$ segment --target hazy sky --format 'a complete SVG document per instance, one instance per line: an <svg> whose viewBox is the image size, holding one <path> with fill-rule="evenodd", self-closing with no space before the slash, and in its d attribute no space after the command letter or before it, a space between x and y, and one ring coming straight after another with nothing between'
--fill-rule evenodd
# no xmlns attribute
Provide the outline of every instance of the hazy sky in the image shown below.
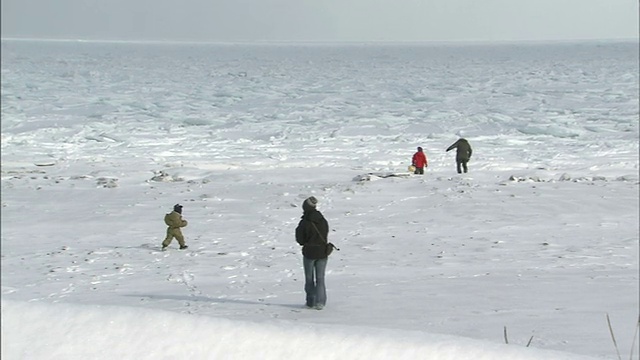
<svg viewBox="0 0 640 360"><path fill-rule="evenodd" d="M468 41L598 39L637 39L639 31L639 0L1 0L1 34L3 38L14 37L151 40L242 41Z"/></svg>

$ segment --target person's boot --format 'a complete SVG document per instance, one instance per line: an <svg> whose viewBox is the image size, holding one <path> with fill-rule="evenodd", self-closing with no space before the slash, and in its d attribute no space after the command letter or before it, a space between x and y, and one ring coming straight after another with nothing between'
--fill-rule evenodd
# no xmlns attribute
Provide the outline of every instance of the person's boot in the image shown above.
<svg viewBox="0 0 640 360"><path fill-rule="evenodd" d="M180 250L186 249L189 247L186 245L182 245L181 247L180 245Z"/></svg>

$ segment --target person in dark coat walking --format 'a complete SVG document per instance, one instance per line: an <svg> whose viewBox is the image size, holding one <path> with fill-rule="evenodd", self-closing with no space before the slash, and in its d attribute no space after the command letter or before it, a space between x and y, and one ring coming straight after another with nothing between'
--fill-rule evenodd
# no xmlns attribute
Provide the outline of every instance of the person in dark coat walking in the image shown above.
<svg viewBox="0 0 640 360"><path fill-rule="evenodd" d="M305 280L306 306L320 310L325 306L327 298L325 280L325 271L328 260L327 247L327 237L329 229L328 223L322 214L316 209L317 201L315 197L311 196L302 203L303 214L299 223L295 231L296 241L302 246L303 264L305 275Z"/></svg>
<svg viewBox="0 0 640 360"><path fill-rule="evenodd" d="M454 143L446 149L447 152L455 148L457 151L456 157L457 173L461 174L463 169L466 174L468 170L467 164L472 154L472 149L468 141L464 138L460 138Z"/></svg>

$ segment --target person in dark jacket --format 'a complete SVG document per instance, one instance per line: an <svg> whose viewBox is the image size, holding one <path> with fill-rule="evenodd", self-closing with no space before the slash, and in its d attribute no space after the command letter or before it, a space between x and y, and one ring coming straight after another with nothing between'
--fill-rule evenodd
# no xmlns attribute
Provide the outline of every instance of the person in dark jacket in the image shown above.
<svg viewBox="0 0 640 360"><path fill-rule="evenodd" d="M446 149L447 152L455 148L457 151L456 157L457 173L461 174L463 169L466 174L468 170L467 164L472 154L472 149L468 141L464 138L460 138L454 143Z"/></svg>
<svg viewBox="0 0 640 360"><path fill-rule="evenodd" d="M423 147L417 147L417 152L413 154L412 160L412 164L415 168L414 174L424 174L424 170L428 165L428 163L426 155L423 151Z"/></svg>
<svg viewBox="0 0 640 360"><path fill-rule="evenodd" d="M187 226L187 221L182 218L182 211L183 205L177 204L173 206L173 211L170 213L165 215L164 220L165 223L168 227L166 232L166 236L162 244L162 250L165 250L175 237L178 242L181 250L188 248L188 247L185 243L184 237L182 233L180 228Z"/></svg>
<svg viewBox="0 0 640 360"><path fill-rule="evenodd" d="M327 237L329 229L328 223L322 214L316 209L317 199L313 196L306 199L302 204L303 214L299 223L295 231L296 241L302 246L303 264L305 275L305 280L306 306L320 310L325 306L327 298L325 280L325 271L328 260L327 247Z"/></svg>

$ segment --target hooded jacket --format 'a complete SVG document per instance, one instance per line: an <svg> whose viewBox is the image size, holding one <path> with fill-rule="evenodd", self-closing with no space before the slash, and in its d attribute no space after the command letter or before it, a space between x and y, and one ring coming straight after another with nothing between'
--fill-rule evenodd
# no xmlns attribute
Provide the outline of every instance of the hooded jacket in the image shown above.
<svg viewBox="0 0 640 360"><path fill-rule="evenodd" d="M173 211L170 213L165 215L164 219L165 223L168 227L173 229L187 226L187 221L183 219L182 218L181 214L175 211Z"/></svg>
<svg viewBox="0 0 640 360"><path fill-rule="evenodd" d="M455 148L456 148L457 152L456 156L456 160L460 162L464 162L469 161L472 154L472 149L468 141L464 138L460 138L454 143L446 149L447 152Z"/></svg>
<svg viewBox="0 0 640 360"><path fill-rule="evenodd" d="M412 158L412 164L418 168L423 168L427 166L428 164L427 158L425 153L421 150L420 150L414 154Z"/></svg>
<svg viewBox="0 0 640 360"><path fill-rule="evenodd" d="M326 247L329 228L328 223L322 214L316 209L310 206L306 206L306 202L303 206L304 213L295 231L296 237L296 241L303 246L302 252L305 257L312 259L322 259L327 257Z"/></svg>

